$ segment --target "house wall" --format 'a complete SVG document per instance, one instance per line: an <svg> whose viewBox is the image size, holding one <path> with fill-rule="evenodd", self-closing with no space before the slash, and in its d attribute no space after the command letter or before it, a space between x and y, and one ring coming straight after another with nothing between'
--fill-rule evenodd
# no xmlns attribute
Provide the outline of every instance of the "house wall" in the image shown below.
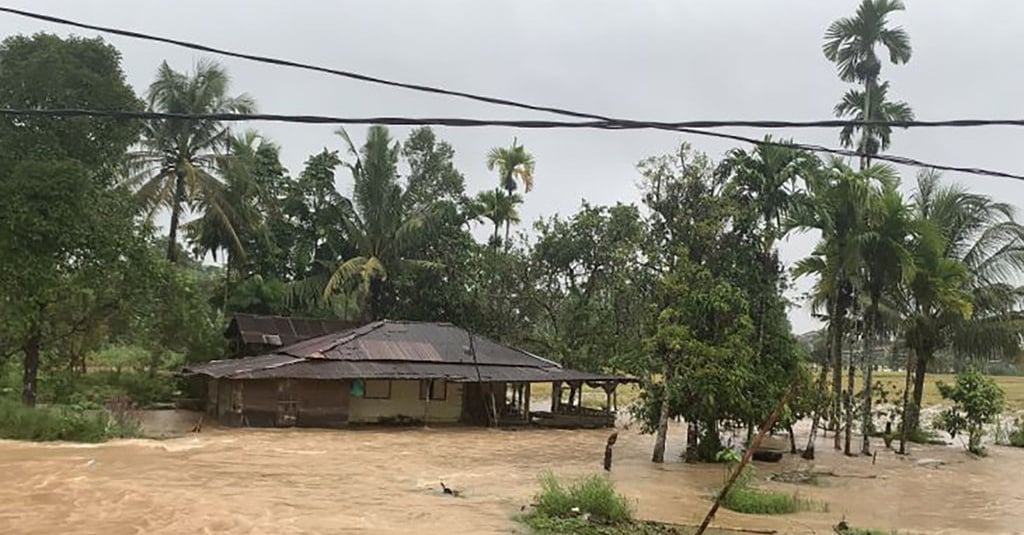
<svg viewBox="0 0 1024 535"><path fill-rule="evenodd" d="M352 396L350 400L348 419L349 423L371 423L400 416L435 423L452 423L460 421L462 413L463 384L445 382L446 396L445 401L437 400L426 401L420 399L420 380L393 380L391 384L391 394L389 399L370 399Z"/></svg>

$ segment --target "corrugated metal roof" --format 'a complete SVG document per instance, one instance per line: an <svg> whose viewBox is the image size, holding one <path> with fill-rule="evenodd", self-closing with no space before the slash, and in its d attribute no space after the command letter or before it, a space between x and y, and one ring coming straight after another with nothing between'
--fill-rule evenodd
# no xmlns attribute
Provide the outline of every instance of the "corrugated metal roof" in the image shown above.
<svg viewBox="0 0 1024 535"><path fill-rule="evenodd" d="M381 321L320 336L282 348L269 355L215 362L186 368L186 373L243 379L276 378L344 379L351 378L447 378L454 381L516 381L531 382L580 380L585 381L624 380L628 378L563 369L556 363L476 335L471 336L466 330L447 323Z"/></svg>
<svg viewBox="0 0 1024 535"><path fill-rule="evenodd" d="M328 318L314 318L243 314L233 314L231 323L226 332L226 336L239 336L245 343L286 346L321 335L342 331L356 326L350 321Z"/></svg>
<svg viewBox="0 0 1024 535"><path fill-rule="evenodd" d="M280 366L302 362L302 359L280 354L265 355L236 359L218 360L186 367L184 373L190 373L208 375L215 377L221 377L258 370L265 370L274 369Z"/></svg>
<svg viewBox="0 0 1024 535"><path fill-rule="evenodd" d="M442 378L455 382L478 382L477 367L469 364L407 362L307 360L279 367L248 371L229 375L233 379L264 379L279 378L335 380L340 379L434 379ZM520 366L480 365L479 370L480 382L520 382L581 381L626 380L626 378L559 368L543 368Z"/></svg>

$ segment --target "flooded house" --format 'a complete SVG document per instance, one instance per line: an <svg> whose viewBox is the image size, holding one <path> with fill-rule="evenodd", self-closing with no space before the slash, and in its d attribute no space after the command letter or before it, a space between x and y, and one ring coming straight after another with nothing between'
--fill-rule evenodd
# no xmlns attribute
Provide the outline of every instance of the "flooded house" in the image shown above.
<svg viewBox="0 0 1024 535"><path fill-rule="evenodd" d="M185 373L206 381L206 413L227 425L263 427L280 426L337 427L352 424L391 423L463 424L500 426L533 424L560 427L601 427L614 425L617 403L615 388L631 378L572 370L525 351L504 345L451 324L399 321L379 321L272 348L261 354L206 363L185 368ZM551 383L553 395L541 410L531 406L531 384ZM604 407L583 407L583 388L599 389L604 395Z"/></svg>

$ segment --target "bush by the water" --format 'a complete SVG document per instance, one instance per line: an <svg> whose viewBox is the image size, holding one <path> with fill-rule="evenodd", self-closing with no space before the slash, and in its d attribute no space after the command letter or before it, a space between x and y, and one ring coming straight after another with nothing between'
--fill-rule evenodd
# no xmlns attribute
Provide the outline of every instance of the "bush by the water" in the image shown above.
<svg viewBox="0 0 1024 535"><path fill-rule="evenodd" d="M134 437L140 435L137 423L125 418L113 417L106 410L85 410L80 407L68 406L37 408L29 408L12 399L0 399L0 438L19 440L48 441L100 442L113 438Z"/></svg>
<svg viewBox="0 0 1024 535"><path fill-rule="evenodd" d="M598 475L592 475L566 484L551 472L546 472L540 477L541 491L535 498L535 502L531 511L522 517L523 522L537 533L617 533L604 528L631 523L633 516L633 509L627 498L616 492L611 482Z"/></svg>
<svg viewBox="0 0 1024 535"><path fill-rule="evenodd" d="M541 476L542 491L537 495L534 509L536 513L551 517L562 517L580 514L588 514L610 523L631 520L633 512L630 504L624 496L616 492L611 482L599 475L593 475L565 484L554 474L547 472Z"/></svg>
<svg viewBox="0 0 1024 535"><path fill-rule="evenodd" d="M808 500L800 498L797 493L788 493L763 489L751 488L750 483L755 474L753 467L747 466L737 479L721 504L726 508L738 512L748 514L762 514L769 515L794 513L803 510L813 509L814 504ZM729 470L734 469L735 463L729 462Z"/></svg>

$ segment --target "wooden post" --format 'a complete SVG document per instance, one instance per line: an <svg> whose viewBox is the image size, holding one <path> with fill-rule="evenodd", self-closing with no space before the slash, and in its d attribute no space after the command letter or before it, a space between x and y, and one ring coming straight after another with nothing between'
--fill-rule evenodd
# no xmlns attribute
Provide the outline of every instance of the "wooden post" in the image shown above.
<svg viewBox="0 0 1024 535"><path fill-rule="evenodd" d="M693 535L702 535L706 530L725 497L758 448L764 437L776 422L782 410L792 397L797 386L794 382L768 419L761 427L757 436L745 452L743 457L732 473L699 527Z"/></svg>
<svg viewBox="0 0 1024 535"><path fill-rule="evenodd" d="M551 412L555 415L558 411L561 399L561 392L562 390L560 381L555 381L552 383L551 406Z"/></svg>
<svg viewBox="0 0 1024 535"><path fill-rule="evenodd" d="M526 383L525 386L524 409L524 417L526 422L528 423L531 421L530 412L531 385L531 383Z"/></svg>

